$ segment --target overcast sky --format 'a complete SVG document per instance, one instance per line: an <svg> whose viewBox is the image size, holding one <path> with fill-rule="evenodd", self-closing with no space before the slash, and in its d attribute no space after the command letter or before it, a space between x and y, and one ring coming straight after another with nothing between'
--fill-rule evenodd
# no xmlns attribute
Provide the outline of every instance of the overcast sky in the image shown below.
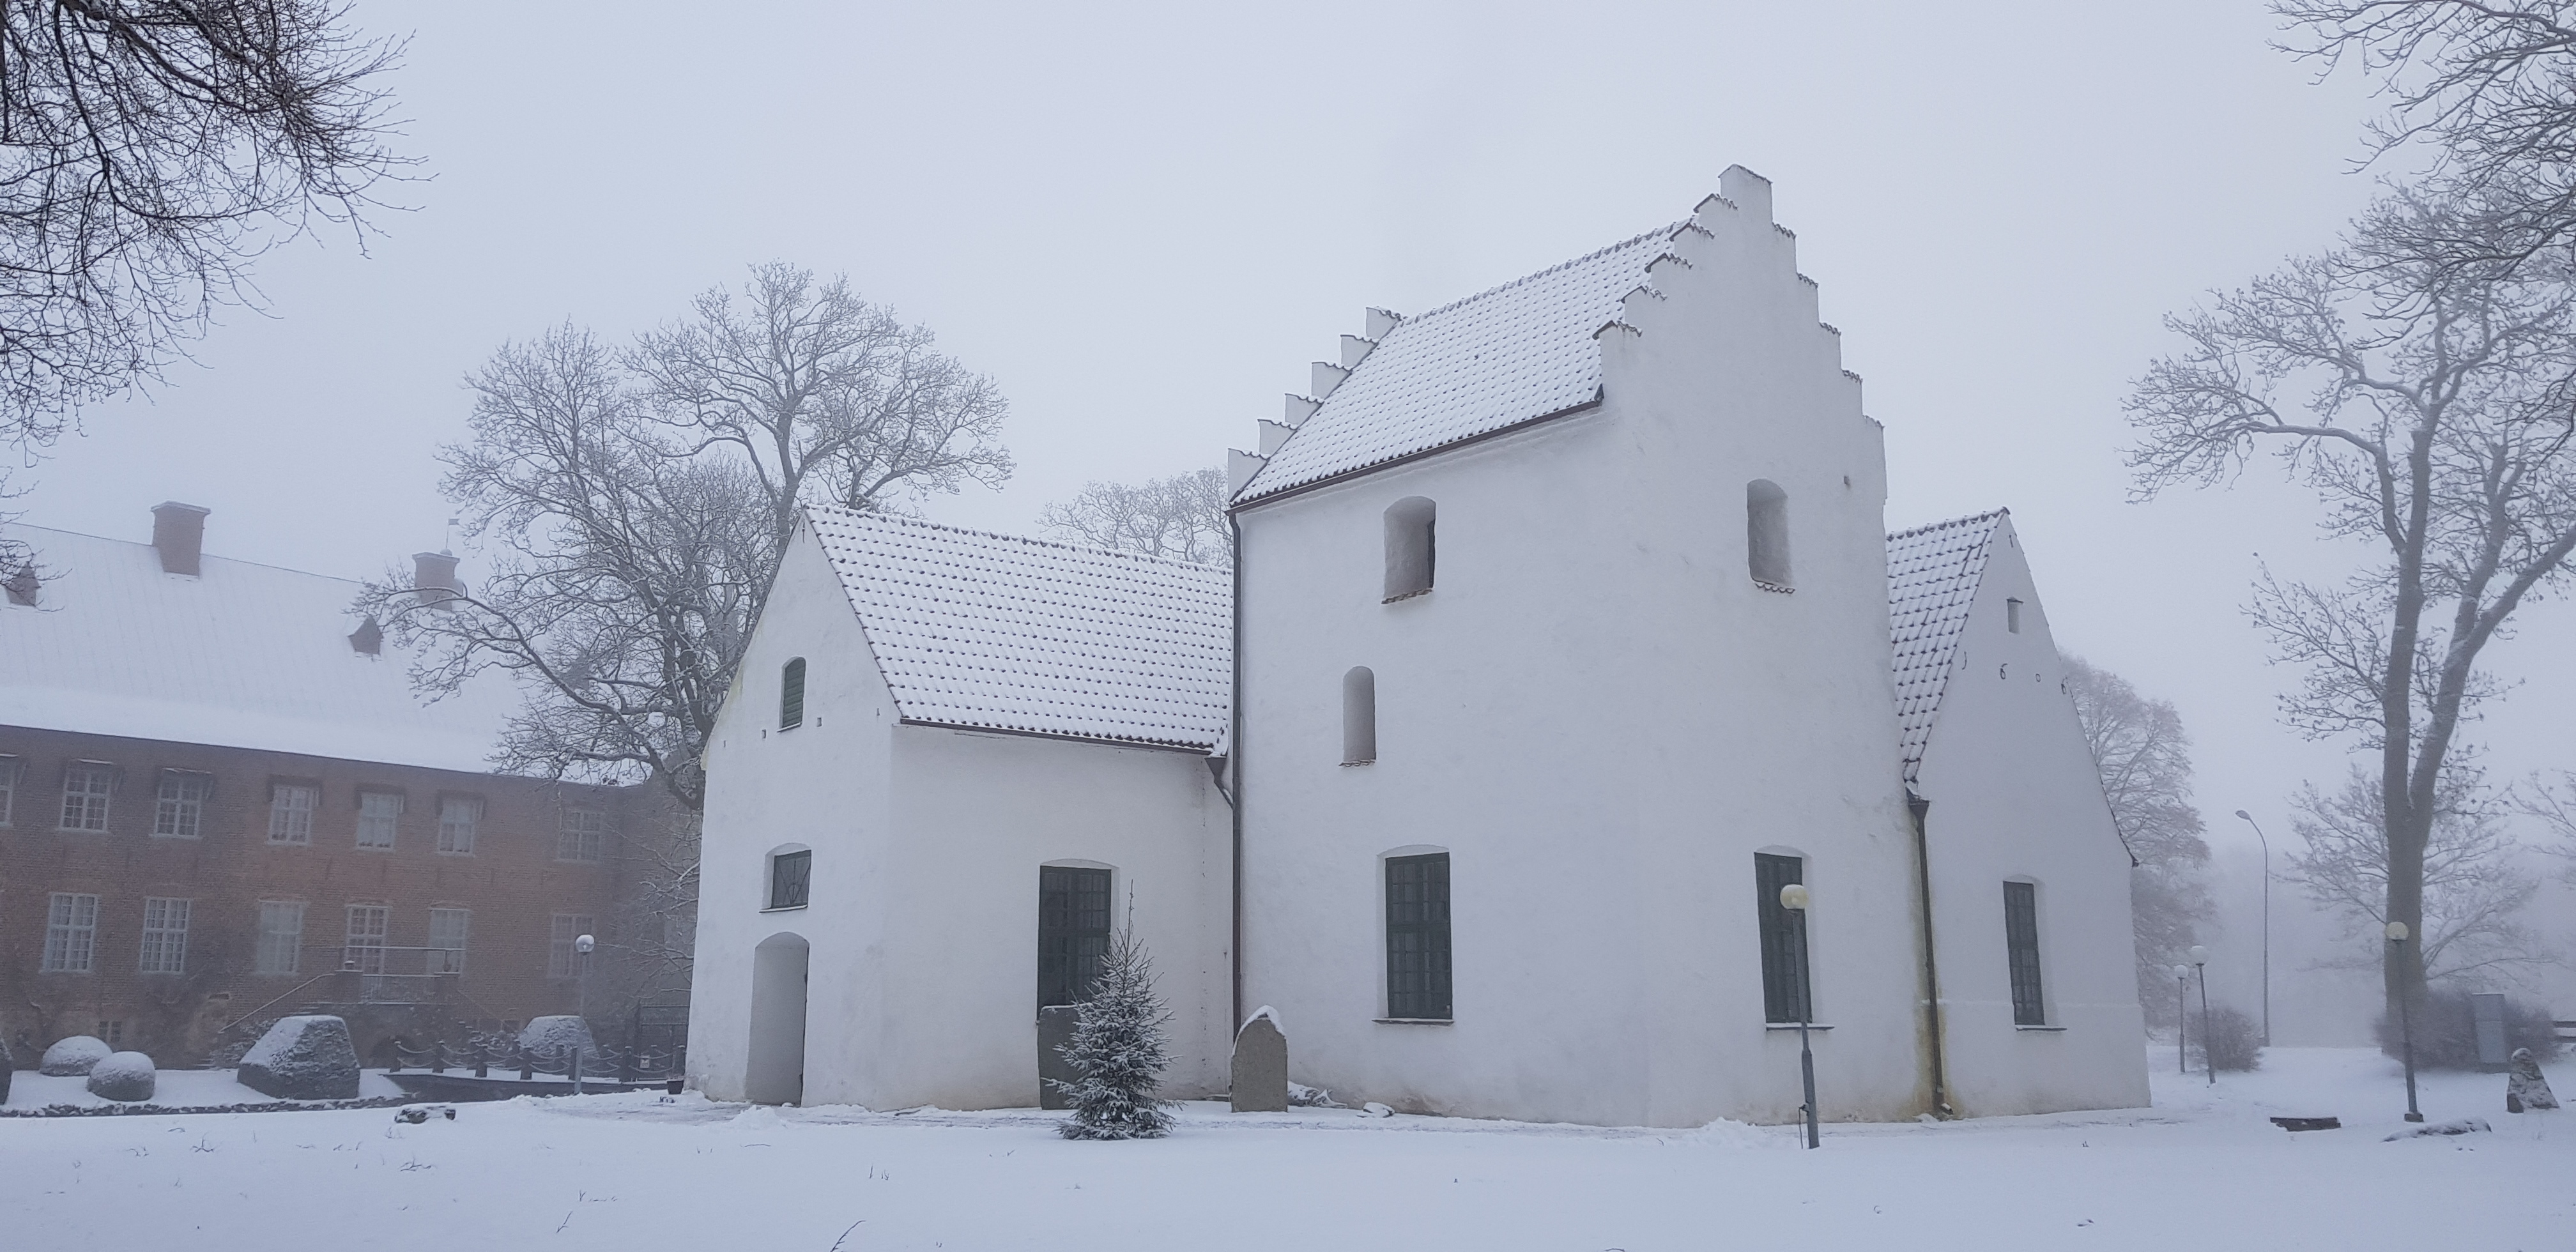
<svg viewBox="0 0 2576 1252"><path fill-rule="evenodd" d="M2331 570L2348 555L2313 540L2304 498L2264 468L2233 489L2129 503L2118 400L2167 340L2160 316L2327 240L2372 188L2354 169L2364 85L2324 83L2277 51L2259 0L2165 0L2155 5L1843 3L1240 6L355 2L369 30L412 36L406 67L388 81L423 175L365 252L340 235L272 254L257 271L272 314L233 314L147 401L98 409L38 474L27 522L143 540L159 500L207 504L211 553L362 577L443 537L434 448L462 433L462 376L504 342L569 318L619 337L680 313L688 296L774 257L843 273L1003 387L1019 471L1007 489L928 501L932 519L1018 532L1088 478L1142 478L1216 463L1374 305L1415 312L1684 216L1731 162L1765 173L1888 440L1891 528L2008 505L2028 546L2058 642L2179 703L2200 744L2201 797L2221 837L2242 805L2286 831L2285 799L2301 779L2340 774L2342 749L2302 743L2277 724L2278 671L2241 614L2257 553L2292 572ZM2493 655L2527 684L2484 730L2509 774L2571 737L2576 682L2547 644L2572 618L2547 609Z"/></svg>

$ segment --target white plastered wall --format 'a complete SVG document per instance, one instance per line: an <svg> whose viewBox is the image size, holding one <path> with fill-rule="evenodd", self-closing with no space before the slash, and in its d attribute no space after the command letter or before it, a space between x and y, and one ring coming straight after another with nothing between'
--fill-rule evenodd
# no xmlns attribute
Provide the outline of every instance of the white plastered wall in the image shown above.
<svg viewBox="0 0 2576 1252"><path fill-rule="evenodd" d="M1950 1102L1961 1114L1975 1116L2146 1105L2148 1093L2133 961L2128 864L2070 698L2061 684L2066 674L2017 537L2007 517L1998 527L1918 773L1928 843ZM2042 1029L2016 1027L2011 1000L2002 883L2016 878L2034 882L2046 1018ZM2009 630L2010 600L2021 600L2019 634Z"/></svg>
<svg viewBox="0 0 2576 1252"><path fill-rule="evenodd" d="M1617 1124L1691 1125L1722 1116L1783 1122L1799 1105L1796 1034L1763 1024L1752 854L1787 846L1809 857L1820 1035L1816 1055L1829 1117L1897 1118L1923 1107L1911 852L1897 764L1885 597L1883 449L1783 232L1770 225L1767 184L1730 174L1728 194L1655 277L1664 298L1639 297L1606 339L1603 407L1245 510L1246 1002L1281 1009L1297 1080L1424 1111ZM1451 852L1455 1024L1385 1024L1381 855L1423 845ZM1383 510L1414 494L1438 503L1438 583L1428 596L1381 605ZM1787 489L1796 592L1757 589L1746 571L1745 485L1760 477ZM1340 766L1340 676L1356 664L1376 672L1379 758L1373 766Z"/></svg>

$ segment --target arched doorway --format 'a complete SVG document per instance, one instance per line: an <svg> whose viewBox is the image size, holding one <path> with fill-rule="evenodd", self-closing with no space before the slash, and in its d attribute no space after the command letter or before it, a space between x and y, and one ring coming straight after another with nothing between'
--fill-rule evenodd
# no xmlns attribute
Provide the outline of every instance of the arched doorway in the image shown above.
<svg viewBox="0 0 2576 1252"><path fill-rule="evenodd" d="M776 1104L803 1103L809 943L794 933L779 933L761 942L755 949L749 1046L745 1082L746 1097L755 1103Z"/></svg>

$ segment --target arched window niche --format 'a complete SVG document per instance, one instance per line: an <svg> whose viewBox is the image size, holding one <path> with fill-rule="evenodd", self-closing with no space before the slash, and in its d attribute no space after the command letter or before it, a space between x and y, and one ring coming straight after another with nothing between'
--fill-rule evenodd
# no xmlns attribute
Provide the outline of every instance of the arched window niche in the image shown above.
<svg viewBox="0 0 2576 1252"><path fill-rule="evenodd" d="M1383 602L1390 603L1429 593L1434 587L1436 556L1435 526L1436 504L1425 497L1408 497L1396 502L1385 511L1385 573Z"/></svg>
<svg viewBox="0 0 2576 1252"><path fill-rule="evenodd" d="M803 657L789 659L782 667L781 674L779 714L779 726L781 730L796 728L803 723L807 663Z"/></svg>
<svg viewBox="0 0 2576 1252"><path fill-rule="evenodd" d="M1343 680L1343 766L1371 765L1377 758L1376 716L1376 692L1373 672L1364 665L1347 670Z"/></svg>
<svg viewBox="0 0 2576 1252"><path fill-rule="evenodd" d="M1749 482L1746 490L1748 571L1753 581L1767 590L1786 592L1793 588L1787 517L1787 495L1781 487L1765 478Z"/></svg>

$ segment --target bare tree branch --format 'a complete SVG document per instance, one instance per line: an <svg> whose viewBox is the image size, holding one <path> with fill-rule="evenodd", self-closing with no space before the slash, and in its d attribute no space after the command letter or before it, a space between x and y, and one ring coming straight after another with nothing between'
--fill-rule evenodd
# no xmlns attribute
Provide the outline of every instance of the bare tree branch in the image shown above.
<svg viewBox="0 0 2576 1252"><path fill-rule="evenodd" d="M1226 480L1222 469L1209 468L1135 484L1088 482L1071 502L1046 504L1040 524L1056 536L1105 548L1196 563L1232 565L1232 533L1225 520Z"/></svg>

